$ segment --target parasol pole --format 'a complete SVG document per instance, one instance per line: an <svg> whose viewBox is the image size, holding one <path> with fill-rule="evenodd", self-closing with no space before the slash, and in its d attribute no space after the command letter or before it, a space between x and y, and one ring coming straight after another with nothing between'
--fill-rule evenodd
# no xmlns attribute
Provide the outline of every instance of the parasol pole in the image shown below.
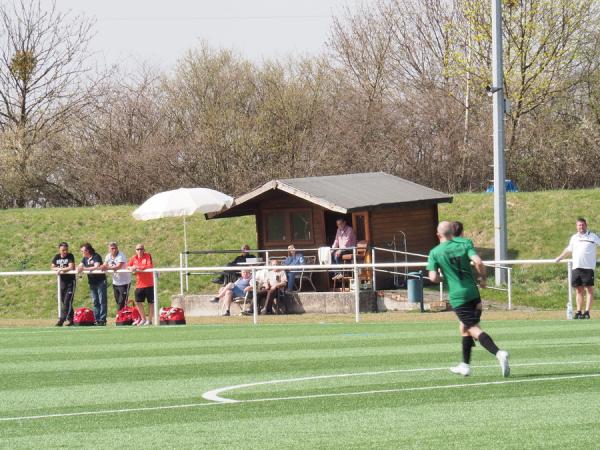
<svg viewBox="0 0 600 450"><path fill-rule="evenodd" d="M187 226L186 217L184 214L183 218L184 238L184 262L186 270L185 276L186 282L186 291L190 290L189 289L189 275L187 271L188 263L188 257L187 250L188 252L187 239Z"/></svg>

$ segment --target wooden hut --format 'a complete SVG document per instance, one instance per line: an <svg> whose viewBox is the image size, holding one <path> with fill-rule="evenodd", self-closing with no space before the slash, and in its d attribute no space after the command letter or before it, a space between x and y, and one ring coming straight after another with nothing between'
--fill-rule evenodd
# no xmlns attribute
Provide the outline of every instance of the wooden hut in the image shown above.
<svg viewBox="0 0 600 450"><path fill-rule="evenodd" d="M425 254L437 243L435 232L438 222L438 203L453 201L451 196L383 172L273 180L254 190L235 199L231 207L218 213L208 215L209 219L252 215L256 217L257 242L260 249L281 249L292 243L298 248L316 248L333 244L336 232L336 219L343 217L353 228L359 241L366 240L372 246ZM390 274L377 273L377 288L388 288L399 279ZM392 261L395 257L389 252L378 252L376 262ZM319 282L320 288L326 289L328 281L324 273ZM397 261L404 261L404 256L396 255Z"/></svg>

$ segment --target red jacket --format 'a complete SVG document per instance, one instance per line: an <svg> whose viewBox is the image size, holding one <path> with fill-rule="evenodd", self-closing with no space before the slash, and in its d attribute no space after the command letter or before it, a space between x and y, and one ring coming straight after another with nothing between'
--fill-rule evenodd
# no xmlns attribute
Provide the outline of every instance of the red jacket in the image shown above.
<svg viewBox="0 0 600 450"><path fill-rule="evenodd" d="M135 255L129 260L128 265L130 267L135 265L139 270L143 270L153 268L152 256L148 253L144 253L144 255L142 256ZM153 273L149 272L135 272L136 280L136 288L154 287Z"/></svg>

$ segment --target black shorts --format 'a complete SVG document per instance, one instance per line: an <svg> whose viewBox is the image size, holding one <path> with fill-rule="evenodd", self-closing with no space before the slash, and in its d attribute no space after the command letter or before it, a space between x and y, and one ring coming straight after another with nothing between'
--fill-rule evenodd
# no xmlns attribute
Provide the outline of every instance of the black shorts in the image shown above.
<svg viewBox="0 0 600 450"><path fill-rule="evenodd" d="M135 299L137 303L143 303L146 299L149 304L153 304L154 302L154 287L147 287L143 288L136 288L135 291Z"/></svg>
<svg viewBox="0 0 600 450"><path fill-rule="evenodd" d="M481 303L481 299L479 298L468 302L458 307L453 308L456 314L460 321L465 327L467 329L479 324L481 318L482 310L478 307Z"/></svg>
<svg viewBox="0 0 600 450"><path fill-rule="evenodd" d="M594 269L589 269L579 268L572 270L572 287L578 287L583 286L585 287L590 286L594 286Z"/></svg>

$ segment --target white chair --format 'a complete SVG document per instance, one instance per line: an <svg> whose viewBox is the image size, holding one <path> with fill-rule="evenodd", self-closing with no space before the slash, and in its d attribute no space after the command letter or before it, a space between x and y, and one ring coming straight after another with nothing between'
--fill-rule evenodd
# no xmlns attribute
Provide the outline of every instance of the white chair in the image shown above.
<svg viewBox="0 0 600 450"><path fill-rule="evenodd" d="M298 282L298 291L302 291L302 285L305 280L309 283L316 293L316 288L314 283L312 279L314 271L303 268L300 273L299 277L296 278L296 282ZM316 262L316 256L304 256L304 265L314 265Z"/></svg>

